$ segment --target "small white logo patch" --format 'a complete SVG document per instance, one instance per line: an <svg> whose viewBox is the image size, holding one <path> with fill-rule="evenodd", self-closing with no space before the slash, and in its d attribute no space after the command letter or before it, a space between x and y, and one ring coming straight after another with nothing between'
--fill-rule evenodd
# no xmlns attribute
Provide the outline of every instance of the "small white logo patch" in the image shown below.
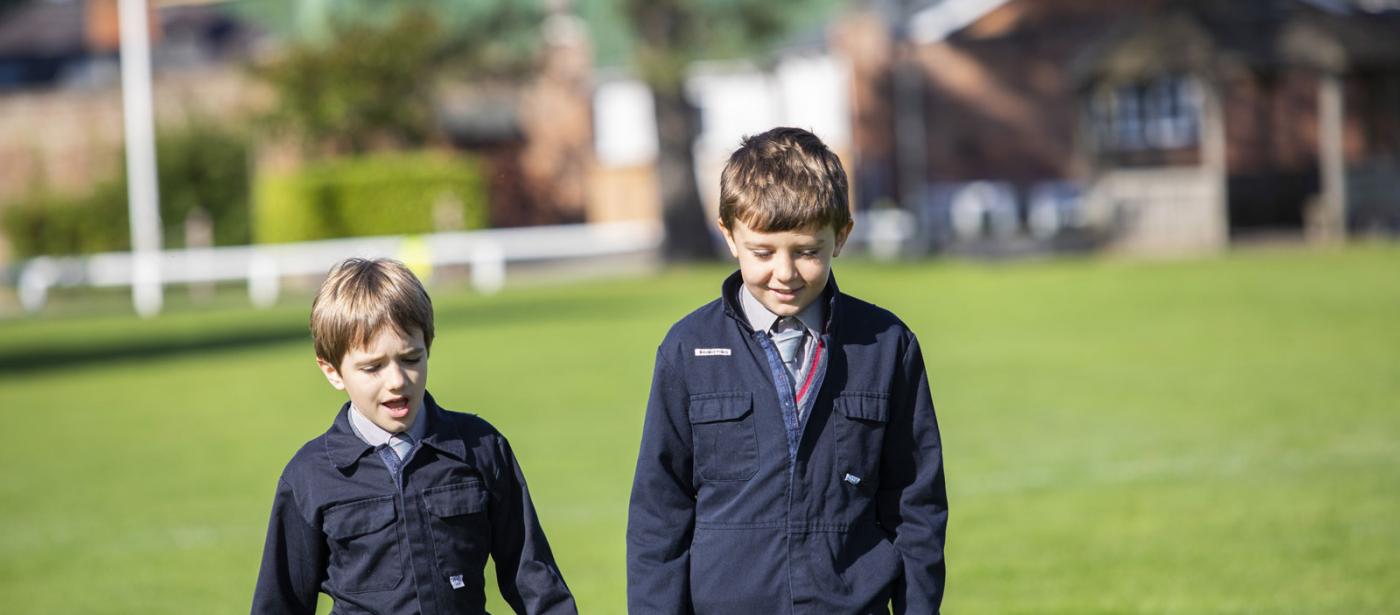
<svg viewBox="0 0 1400 615"><path fill-rule="evenodd" d="M853 485L857 485L861 482L861 478L852 474L846 473L842 480Z"/></svg>
<svg viewBox="0 0 1400 615"><path fill-rule="evenodd" d="M727 348L696 348L694 351L694 355L698 357L709 356L731 356L731 349Z"/></svg>
<svg viewBox="0 0 1400 615"><path fill-rule="evenodd" d="M452 575L449 580L453 589L460 589L466 586L465 585L463 575Z"/></svg>

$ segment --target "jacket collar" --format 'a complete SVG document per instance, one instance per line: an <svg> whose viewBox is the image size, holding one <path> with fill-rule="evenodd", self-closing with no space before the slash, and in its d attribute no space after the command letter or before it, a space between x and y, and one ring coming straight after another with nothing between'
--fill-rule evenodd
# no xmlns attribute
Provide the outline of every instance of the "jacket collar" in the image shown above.
<svg viewBox="0 0 1400 615"><path fill-rule="evenodd" d="M355 435L350 423L348 413L351 409L348 400L342 407L324 438L326 454L333 465L344 471L375 449ZM460 435L450 422L446 420L445 411L438 405L430 394L425 392L423 410L418 419L426 421L424 434L421 440L423 444L462 461L466 461L466 447Z"/></svg>
<svg viewBox="0 0 1400 615"><path fill-rule="evenodd" d="M746 331L752 332L753 328L746 316L741 304L740 295L743 283L740 271L735 271L722 283L721 294L722 303L725 314L739 322L742 328ZM826 303L823 327L823 333L834 336L836 332L836 325L839 321L838 315L840 291L833 271L829 275L827 283L820 300Z"/></svg>

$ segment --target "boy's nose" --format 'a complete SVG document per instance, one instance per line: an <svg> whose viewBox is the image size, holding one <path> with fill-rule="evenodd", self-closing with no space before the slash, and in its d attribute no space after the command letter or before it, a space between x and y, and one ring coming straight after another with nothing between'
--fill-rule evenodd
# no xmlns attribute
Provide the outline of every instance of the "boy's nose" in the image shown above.
<svg viewBox="0 0 1400 615"><path fill-rule="evenodd" d="M397 390L403 386L407 379L402 367L397 365L392 365L386 372L386 384L390 390Z"/></svg>
<svg viewBox="0 0 1400 615"><path fill-rule="evenodd" d="M796 276L796 268L791 258L787 256L779 256L775 259L774 268L774 274L780 281L785 282L793 280Z"/></svg>

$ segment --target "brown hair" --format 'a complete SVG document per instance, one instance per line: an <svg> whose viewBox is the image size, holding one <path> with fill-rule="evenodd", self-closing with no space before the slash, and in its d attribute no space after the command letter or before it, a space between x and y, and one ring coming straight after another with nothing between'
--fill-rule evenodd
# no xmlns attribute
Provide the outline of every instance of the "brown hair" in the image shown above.
<svg viewBox="0 0 1400 615"><path fill-rule="evenodd" d="M811 132L798 128L778 127L758 135L745 137L739 149L731 155L721 174L720 219L725 228L732 229L736 219L757 232L777 232L830 226L839 232L851 221L847 178L840 160Z"/></svg>
<svg viewBox="0 0 1400 615"><path fill-rule="evenodd" d="M411 328L421 329L426 349L430 348L434 335L433 309L429 296L417 277L402 263L389 259L350 258L336 265L322 284L312 305L310 327L317 357L339 368L340 362L348 352L357 347L366 346L385 325L392 326L399 334L408 335Z"/></svg>

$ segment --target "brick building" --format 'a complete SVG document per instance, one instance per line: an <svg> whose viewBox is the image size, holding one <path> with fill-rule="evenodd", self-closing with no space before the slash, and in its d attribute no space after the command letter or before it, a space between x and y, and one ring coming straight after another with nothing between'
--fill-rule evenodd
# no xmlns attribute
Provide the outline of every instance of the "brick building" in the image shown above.
<svg viewBox="0 0 1400 615"><path fill-rule="evenodd" d="M1111 230L1116 243L1133 250L1176 252L1215 248L1251 232L1300 232L1305 226L1322 235L1336 234L1342 226L1396 228L1400 178L1400 22L1392 15L1370 13L1341 3L1294 0L1251 0L1227 3L1186 0L1148 0L1132 3L1091 0L948 0L915 18L910 28L925 79L927 181L936 188L992 179L1027 203L1037 186L1067 179L1079 187L1086 221ZM1023 204L1017 214L1031 222L1036 214ZM955 4L965 9L950 21Z"/></svg>

